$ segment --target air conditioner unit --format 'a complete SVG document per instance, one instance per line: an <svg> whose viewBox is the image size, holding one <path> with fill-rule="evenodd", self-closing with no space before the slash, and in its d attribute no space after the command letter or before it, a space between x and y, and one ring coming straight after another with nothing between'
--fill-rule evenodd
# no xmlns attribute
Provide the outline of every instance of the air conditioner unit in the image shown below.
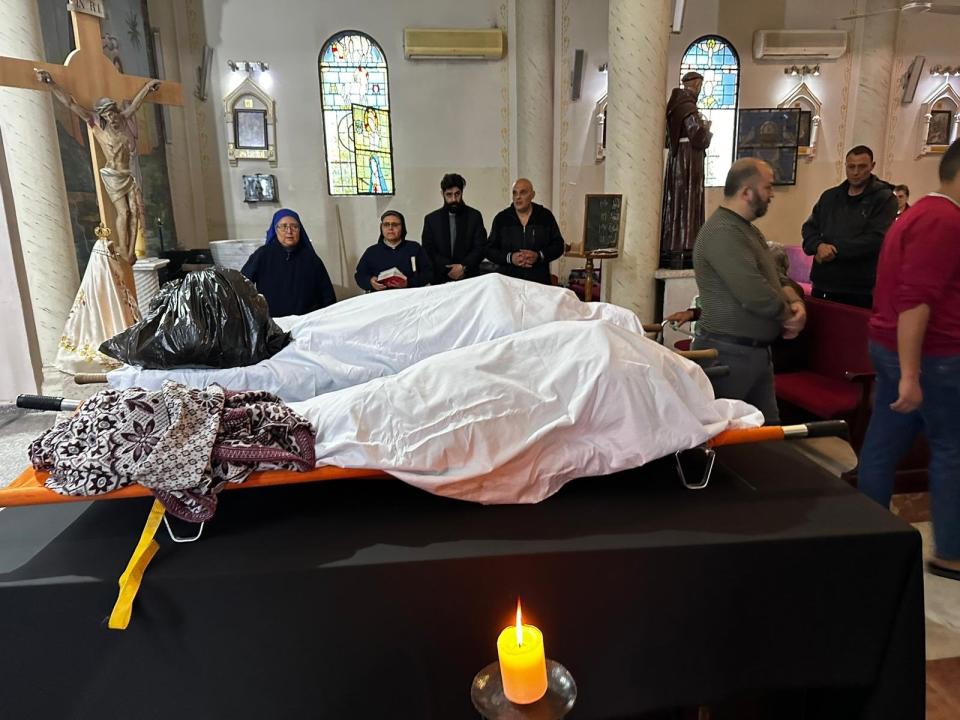
<svg viewBox="0 0 960 720"><path fill-rule="evenodd" d="M406 59L477 59L492 60L501 59L505 53L505 39L503 31L498 28L457 29L453 28L404 28L404 51Z"/></svg>
<svg viewBox="0 0 960 720"><path fill-rule="evenodd" d="M848 46L848 32L841 30L759 30L754 33L753 54L755 59L768 59L773 60L797 58L836 59L844 55Z"/></svg>

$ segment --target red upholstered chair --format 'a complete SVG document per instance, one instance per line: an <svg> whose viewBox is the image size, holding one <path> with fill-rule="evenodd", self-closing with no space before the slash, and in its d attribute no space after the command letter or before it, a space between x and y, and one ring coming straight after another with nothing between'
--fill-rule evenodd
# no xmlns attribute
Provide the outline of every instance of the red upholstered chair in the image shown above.
<svg viewBox="0 0 960 720"><path fill-rule="evenodd" d="M785 402L822 419L845 419L850 424L851 444L855 451L859 452L869 419L874 372L868 353L868 322L871 314L869 310L813 298L807 298L806 305L808 319L804 330L797 342L801 343L805 366L795 371L775 374L775 384L778 401Z"/></svg>

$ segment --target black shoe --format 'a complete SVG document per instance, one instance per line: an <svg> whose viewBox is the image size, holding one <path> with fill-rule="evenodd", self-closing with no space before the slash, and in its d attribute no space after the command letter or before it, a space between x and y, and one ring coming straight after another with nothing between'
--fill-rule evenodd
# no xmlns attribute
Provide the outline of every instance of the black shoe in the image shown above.
<svg viewBox="0 0 960 720"><path fill-rule="evenodd" d="M929 560L926 564L926 569L930 574L953 580L960 581L960 569L954 569L940 564L934 560Z"/></svg>

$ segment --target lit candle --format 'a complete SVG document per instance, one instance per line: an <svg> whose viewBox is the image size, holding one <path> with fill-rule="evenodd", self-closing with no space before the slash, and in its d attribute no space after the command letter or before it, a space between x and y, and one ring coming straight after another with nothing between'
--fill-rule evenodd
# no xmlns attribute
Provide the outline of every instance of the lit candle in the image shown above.
<svg viewBox="0 0 960 720"><path fill-rule="evenodd" d="M498 657L504 692L507 699L514 703L525 704L536 702L547 692L547 679L543 636L539 629L531 625L522 624L520 604L518 599L516 625L506 627L500 634L497 641Z"/></svg>

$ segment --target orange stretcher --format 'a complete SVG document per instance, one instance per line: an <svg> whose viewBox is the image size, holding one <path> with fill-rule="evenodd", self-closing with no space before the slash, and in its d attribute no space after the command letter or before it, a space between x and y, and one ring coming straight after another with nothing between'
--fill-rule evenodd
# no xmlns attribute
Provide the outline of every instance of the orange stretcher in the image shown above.
<svg viewBox="0 0 960 720"><path fill-rule="evenodd" d="M152 496L150 490L142 485L131 485L109 492L94 496L74 496L62 495L46 488L44 484L49 474L31 467L24 470L8 487L0 489L0 507L10 507L58 503L121 499ZM836 436L846 436L847 426L844 421L821 421L789 426L769 426L724 431L704 443L707 449L728 445L811 437ZM308 471L273 470L253 472L244 483L228 483L224 489L230 491L235 490L344 479L382 479L392 477L384 471L368 469L352 469L333 466L320 466Z"/></svg>
<svg viewBox="0 0 960 720"><path fill-rule="evenodd" d="M773 426L723 431L700 447L706 455L706 465L701 480L688 482L680 458L683 451L678 451L675 455L678 474L686 488L697 490L707 487L715 460L714 448L719 446L807 437L847 435L847 424L843 421L824 421L790 426ZM119 581L119 593L108 622L109 629L126 630L132 615L132 607L148 565L159 549L155 536L162 521L175 542L188 542L200 538L179 538L174 535L165 517L165 510L158 500L154 500L141 536ZM8 486L0 490L0 507L8 507L84 501L109 500L152 496L150 490L142 485L132 485L95 496L72 496L62 495L46 488L44 484L50 473L31 468L25 470ZM305 472L280 470L253 472L244 483L227 483L224 489L235 490L345 479L379 479L392 477L383 471L364 469L350 469L333 466L321 466ZM53 410L70 409L76 406L75 401L65 401L61 398L24 398L25 402L18 398L18 405Z"/></svg>
<svg viewBox="0 0 960 720"><path fill-rule="evenodd" d="M130 485L95 496L74 496L62 495L46 488L44 484L50 473L28 467L9 486L0 490L0 507L9 507L84 501L111 500L152 496L149 489L141 485ZM383 471L360 469L350 469L333 466L320 466L308 471L277 470L253 472L244 483L227 483L224 489L229 490L275 486L341 479L380 479L391 477Z"/></svg>

